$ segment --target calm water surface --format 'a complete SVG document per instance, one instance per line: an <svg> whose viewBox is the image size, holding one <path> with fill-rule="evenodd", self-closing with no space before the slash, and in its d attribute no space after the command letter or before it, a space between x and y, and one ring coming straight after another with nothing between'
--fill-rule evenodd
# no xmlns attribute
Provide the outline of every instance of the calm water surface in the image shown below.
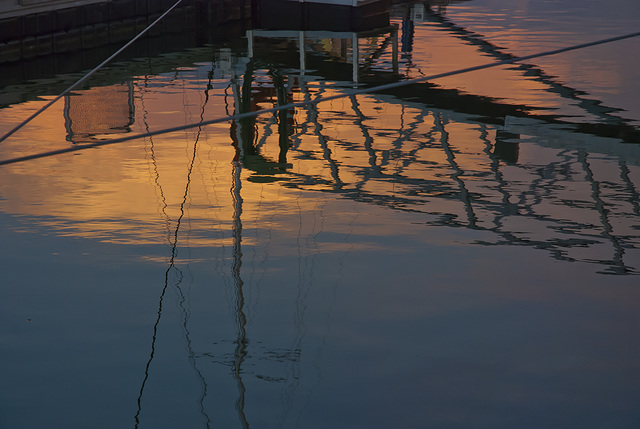
<svg viewBox="0 0 640 429"><path fill-rule="evenodd" d="M636 38L569 54L452 77L384 93L342 98L310 107L180 131L0 167L1 272L0 277L0 425L4 428L211 428L540 428L640 428L640 137L640 41ZM358 34L358 67L354 73L353 33L308 33L302 59L297 35L269 32L116 63L0 145L3 159L167 128L342 92L350 88L422 76L637 31L640 9L637 2L472 0L443 7L399 4L391 8L391 23L399 26ZM26 81L16 77L1 89L0 130L5 132L79 77L79 72Z"/></svg>

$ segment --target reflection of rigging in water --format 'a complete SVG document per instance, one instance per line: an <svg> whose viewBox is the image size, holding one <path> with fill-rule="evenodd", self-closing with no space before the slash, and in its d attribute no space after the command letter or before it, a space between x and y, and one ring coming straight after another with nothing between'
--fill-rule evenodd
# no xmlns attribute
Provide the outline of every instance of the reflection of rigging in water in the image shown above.
<svg viewBox="0 0 640 429"><path fill-rule="evenodd" d="M235 406L242 428L250 427L246 415L246 390L243 366L248 356L248 346L245 283L242 276L243 253L242 248L243 230L242 217L244 201L241 194L243 168L252 169L267 182L269 175L285 171L287 167L286 157L289 146L289 112L283 111L274 116L278 131L280 149L278 162L269 161L260 154L260 148L267 136L260 142L257 137L255 119L250 118L233 122L231 126L231 139L236 152L231 165L231 184L230 193L233 209L232 226L232 253L231 274L234 290L234 307L236 331L235 347L230 365L231 374L236 382L238 396ZM157 317L153 330L151 348L138 398L138 408L135 418L135 427L140 426L144 392L149 378L151 365L155 355L159 324L161 319L166 292L173 283L178 294L178 306L183 315L182 322L189 362L201 383L200 410L205 419L206 427L210 427L211 421L205 409L205 398L207 394L207 382L197 363L198 357L213 356L209 352L196 355L188 326L190 318L186 293L183 289L183 272L177 266L180 227L186 212L186 206L201 131L199 127L187 170L187 181L174 231L170 232L171 219L167 211L168 206L160 180L153 139L150 139L150 159L152 166L153 181L158 189L161 206L171 248L171 257L165 275L165 282L160 296ZM241 86L237 78L232 79L231 85L236 113L252 110L253 63L249 62ZM275 99L278 105L287 103L288 95L284 79L280 71L274 68L269 74L274 82ZM301 337L300 333L296 338L293 350L266 352L271 359L284 359L289 362L295 362L299 359ZM286 417L290 407L291 396L299 379L295 377L285 394L285 410L280 418ZM303 306L300 302L307 295L299 293L297 303L296 324L301 324ZM205 98L199 118L203 118L211 87L211 73L209 73L210 81L205 91ZM140 96L145 126L148 130L144 95L142 90ZM176 279L171 281L171 273L177 273ZM267 90L264 95L266 100L270 98ZM259 377L269 381L269 377Z"/></svg>
<svg viewBox="0 0 640 429"><path fill-rule="evenodd" d="M243 202L241 194L242 184L241 180L242 166L246 152L253 146L253 117L248 120L235 121L235 130L232 129L232 137L236 151L232 164L232 177L231 194L233 205L232 233L233 237L233 252L232 275L235 291L235 314L237 334L235 342L235 348L232 366L232 374L236 382L238 393L238 397L236 401L236 409L242 428L245 429L249 427L245 411L245 404L246 388L242 376L242 367L247 355L247 333L246 329L247 321L245 310L244 283L241 276L242 258L242 208ZM250 102L250 95L251 80L245 77L243 92L239 94L237 81L231 83L234 91L234 100L240 111L244 110L245 104ZM247 65L247 75L252 74L251 61Z"/></svg>
<svg viewBox="0 0 640 429"><path fill-rule="evenodd" d="M442 221L429 223L489 230L504 238L495 244L510 244L531 246L547 250L558 260L584 260L613 266L616 273L635 272L623 262L624 247L637 248L633 238L616 236L609 218L611 214L599 195L599 185L587 168L584 177L591 184L593 205L587 206L599 213L602 234L592 233L594 225L574 220L564 220L537 213L543 199L565 204L572 203L554 200L553 185L547 183L546 173L517 199L519 203L511 204L513 186L500 171L500 163L514 164L525 171L530 169L525 165L518 165L518 149L521 139L519 133L505 121L505 126L495 130L495 137L491 143L486 126L480 124L480 139L486 148L481 152L487 157L498 183L501 202L497 204L477 191L468 188L467 183L474 185L484 173L471 171L458 164L457 157L469 154L455 150L455 136L445 129L450 113L446 110L424 109L420 117L433 116L434 126L425 134L417 131L421 122L417 117L414 131L404 125L399 137L394 141L395 151L376 150L376 125L363 114L358 101L360 96L351 96L351 109L355 114L354 123L362 129L363 149L368 153L369 167L360 167L354 172L360 179L353 189L340 178L339 170L349 170L344 160L337 160L331 148L332 144L345 150L355 150L353 143L330 138L322 129L340 127L341 118L333 117L320 118L320 109L313 104L308 107L307 122L300 127L315 134L332 179L328 182L310 173L301 178L290 172L291 184L303 187L324 182L335 192L343 193L353 199L387 205L403 210L418 211L436 215ZM559 82L534 64L517 64L514 68L525 72L560 96L574 102L587 113L594 115L607 124L604 132L624 133L629 130L625 120L611 114L617 110L583 97L584 93ZM407 14L402 36L404 58L410 63L412 44L413 20L426 17L461 39L500 60L513 58L477 34L451 24L438 12L423 8L421 14L413 10ZM435 147L434 135L439 135L440 148L446 156L451 179L457 186L457 191L446 183L403 174L404 169L426 163L419 152ZM421 209L413 197L417 195L435 193L439 198L460 200L463 204L467 220L465 225L456 220L456 214ZM509 231L509 221L522 216L538 222L560 237L537 239ZM614 253L611 259L573 258L568 255L569 249L590 246L599 242L598 237L612 244ZM417 87L400 89L395 99L384 99L384 103L402 104L404 112L404 98L430 104L429 96L439 91L419 85L432 91L426 95L421 95ZM407 186L409 193L397 192L392 195L375 194L366 183L382 179ZM635 211L637 204L632 201L637 192L628 174L624 174L625 161L621 161L622 192L627 192ZM480 114L493 101L470 95L465 97L469 99L472 113ZM297 77L300 91L309 99L312 90L303 69ZM502 111L520 116L521 106L505 106ZM321 80L313 84L317 97L322 95L325 84ZM395 157L399 167L391 175L386 167ZM302 151L295 143L291 150L300 151L305 157L317 159L312 152ZM482 226L488 212L494 218L492 227ZM562 168L569 168L575 158L568 156ZM590 132L590 125L577 124L578 129ZM374 50L376 58L380 57L382 50ZM544 171L554 171L553 162ZM269 37L267 32L261 32L261 37ZM404 148L416 143L415 149ZM273 37L286 37L275 32ZM564 176L560 175L554 181L561 181ZM386 40L380 48L385 48Z"/></svg>
<svg viewBox="0 0 640 429"><path fill-rule="evenodd" d="M362 183L357 187L364 188L363 183L375 178L388 179L397 184L404 184L408 187L405 193L397 191L393 197L381 198L360 189L356 191L345 189L345 193L359 200L385 204L401 210L419 211L437 216L442 220L427 222L432 225L460 226L474 229L491 231L504 239L493 243L487 242L479 243L486 245L501 245L506 244L531 246L549 251L556 259L570 261L580 260L568 256L567 251L573 247L586 247L599 243L598 236L611 243L613 250L611 259L590 260L609 267L606 272L618 274L632 273L637 270L625 264L623 258L625 248L633 248L637 246L631 237L622 237L614 233L610 217L613 213L607 209L608 204L602 200L600 185L589 168L583 149L577 159L570 150L560 153L564 161L552 163L536 172L539 176L520 196L512 195L512 186L500 170L500 158L490 150L493 145L488 138L486 126L480 127L480 140L485 142L485 153L490 159L491 169L498 184L497 189L502 196L501 202L496 204L478 192L472 192L467 188L466 181L477 182L477 173L464 171L456 161L456 154L466 155L452 146L450 133L445 130L448 115L442 111L433 111L434 123L432 131L426 134L426 144L419 144L417 150L404 152L396 156L405 162L405 166L413 162L418 164L424 161L415 155L418 150L436 146L435 134L440 136L439 140L449 166L451 180L457 185L457 190L450 187L447 183L408 177L402 174L402 166L390 174L383 171L373 177L365 172L361 173ZM537 207L542 206L544 201L554 201L554 190L565 187L570 178L560 172L570 170L575 163L582 165L585 172L584 176L592 190L593 205L589 206L597 212L601 221L601 233L593 232L594 225L574 220L554 219L538 212ZM453 199L462 202L466 216L466 222L456 221L456 215L421 208L411 197L413 193L412 189L438 193L438 199ZM510 231L506 220L521 216L535 220L561 236L548 240L520 236ZM626 164L622 163L621 176L625 183L620 188L620 194L627 193L631 205L637 192L628 174L624 174ZM492 226L483 226L478 214L493 216ZM401 142L409 144L414 136L409 135ZM520 200L515 204L509 202L515 197Z"/></svg>
<svg viewBox="0 0 640 429"><path fill-rule="evenodd" d="M231 123L231 137L235 150L231 171L232 178L230 192L233 208L232 233L233 238L231 276L233 282L236 335L231 371L238 390L236 410L243 428L249 427L246 411L246 391L243 368L249 358L245 291L242 270L243 209L242 186L243 169L254 172L247 180L251 182L266 182L283 179L291 187L317 189L317 185L329 185L326 190L356 201L384 205L394 209L417 212L435 216L437 220L424 222L428 225L445 225L493 232L499 237L497 241L477 243L485 245L516 245L531 246L549 251L554 258L567 261L586 260L607 266L607 272L619 274L634 273L638 270L624 262L625 248L637 248L637 237L617 235L601 184L595 177L588 153L582 149L575 154L566 148L557 155L561 159L533 171L538 177L521 193L500 166L504 163L516 165L518 161L517 149L508 156L497 149L499 145L518 149L520 135L505 131L506 139L501 142L497 131L493 143L487 126L464 117L458 121L473 125L479 132L479 139L484 146L481 151L490 167L488 172L470 170L458 161L468 154L458 147L454 132L449 127L457 121L456 112L430 108L400 99L381 96L351 96L345 105L348 115L340 116L311 104L306 109L306 121L299 125L296 135L288 124L297 112L281 110L262 123L254 117L236 120ZM211 422L205 410L204 401L207 394L207 383L198 366L188 326L190 318L186 295L182 287L183 275L176 265L179 231L184 215L201 129L199 127L188 168L186 185L174 232L170 232L171 219L166 210L167 204L160 182L153 141L150 137L150 149L156 183L160 193L167 232L172 251L159 301L157 319L154 325L150 353L139 394L136 427L140 424L143 395L156 349L156 343L165 294L172 282L176 287L189 360L202 385L200 408L208 428ZM288 104L290 92L297 88L306 100L334 89L325 82L303 74L287 79L281 68L250 58L241 84L234 76L231 83L236 113L245 113L259 108L259 103L275 99L277 105ZM543 200L560 201L553 191L571 180L567 172L579 165L591 189L592 207L599 215L601 233L593 232L594 224L555 218L536 212ZM377 148L381 127L363 112L372 104L401 105L401 128L388 149ZM516 216L541 222L560 236L548 240L531 238L510 229L508 220ZM614 256L596 260L572 258L566 252L573 247L587 247L598 242L599 238L612 244ZM287 155L301 155L326 165L330 179L311 173L302 174L288 170ZM638 194L625 161L619 158L621 184L618 190L627 194L634 215L639 215ZM361 145L330 134L347 120L358 127L363 140ZM277 125L279 153L277 161L270 160L260 152L271 136L273 125ZM430 197L463 203L464 217L428 204ZM337 150L363 152L367 162L366 166L350 165L348 157L341 158ZM274 88L254 84L254 75L260 66L267 68ZM469 186L478 180L496 189L500 196L499 202ZM310 151L299 145L304 134L313 136L320 151ZM446 156L440 166L428 160L423 153L430 150L438 150ZM429 178L412 176L411 168L417 165L438 172ZM289 354L294 362L300 357L301 329ZM370 66L392 42L387 37L365 66ZM394 193L377 192L375 181L393 183ZM206 89L200 119L204 120L204 111L209 98L211 78ZM296 323L302 324L303 306L297 301ZM613 109L590 111L606 119ZM351 185L346 178L351 169L357 181ZM412 120L406 121L408 106L416 113ZM568 91L571 100L578 100L579 91ZM517 166L528 173L532 170L528 165ZM484 225L486 217L491 217L491 226ZM304 301L306 294L299 291L299 299ZM295 389L295 380L286 395ZM428 118L433 123L424 130Z"/></svg>
<svg viewBox="0 0 640 429"><path fill-rule="evenodd" d="M259 139L255 117L236 120L231 123L230 135L235 151L231 172L232 176L230 192L233 206L232 232L233 240L232 275L234 287L234 305L236 329L235 349L231 366L232 374L237 386L238 396L235 405L239 420L243 428L249 427L245 409L247 389L243 377L243 366L248 356L247 317L246 312L245 285L241 271L243 262L242 241L242 217L244 200L241 194L243 167L256 173L251 182L270 182L272 175L285 172L288 166L286 158L290 143L289 111L282 110L272 117L277 125L279 152L277 162L270 161L260 154L260 148L271 134L272 121L266 124L264 136ZM246 65L241 85L237 78L232 78L230 85L236 114L248 112L258 108L258 102L273 101L278 105L287 104L289 97L283 75L277 68L271 68L268 73L273 84L273 89L253 86L256 63L251 59ZM298 333L291 350L266 350L265 358L279 361L298 362L300 353L302 333ZM294 376L289 382L291 383L284 393L284 410L280 419L285 419L291 408L292 395L299 381L294 369ZM306 295L301 293L302 285L299 281L296 304L295 326L302 326L302 302ZM268 381L281 381L281 379L258 375L258 378Z"/></svg>
<svg viewBox="0 0 640 429"><path fill-rule="evenodd" d="M613 114L622 110L620 109L606 106L598 100L585 97L586 93L571 87L561 82L554 76L548 74L541 68L533 64L519 62L512 65L514 69L521 70L528 78L538 81L544 85L548 91L570 101L581 109L597 118L603 122L596 125L585 123L575 124L578 129L588 132L606 133L607 136L611 135L625 139L639 134L633 127L625 123L629 121ZM440 9L436 11L429 7L424 15L429 22L446 30L456 37L465 42L477 47L480 51L493 57L500 61L516 58L516 56L497 46L481 35L458 25L448 19ZM413 25L409 28L413 32Z"/></svg>
<svg viewBox="0 0 640 429"><path fill-rule="evenodd" d="M233 276L236 294L235 303L237 335L232 372L238 387L237 411L244 428L248 426L245 411L245 387L242 368L248 357L247 322L245 311L244 282L241 275L242 259L242 169L246 168L256 173L250 181L268 181L278 175L290 185L303 189L308 185L326 184L330 186L329 192L335 192L357 201L387 205L393 208L435 215L440 219L426 224L469 228L493 232L500 238L495 242L477 243L487 245L516 245L531 246L549 251L555 259L570 261L580 260L568 256L566 250L574 246L588 246L596 240L572 237L546 240L520 236L509 229L508 218L515 216L524 216L549 225L555 232L598 236L589 232L591 225L574 221L564 221L536 213L536 206L545 197L553 197L551 191L561 183L564 176L556 176L546 184L548 171L539 168L540 180L533 183L528 190L518 196L500 165L517 164L519 134L506 131L496 134L492 142L491 131L486 125L471 122L478 131L483 146L481 152L487 160L501 200L496 202L467 186L480 178L490 177L484 172L470 172L456 160L468 154L456 147L455 133L447 130L448 125L456 125L450 111L421 108L410 122L405 121L405 102L399 102L402 106L402 127L391 151L376 149L377 127L360 107L367 101L353 95L350 108L356 115L348 117L360 128L364 143L362 147L368 156L368 166L356 173L358 180L353 188L340 179L340 170L353 167L337 157L331 146L347 145L345 141L331 137L324 131L327 127L337 129L341 118L325 114L316 105L310 105L306 110L306 121L298 125L298 134L291 134L286 128L286 111L273 115L268 121L260 122L253 118L234 121L231 125L231 134L236 150L232 172L233 178L231 192L234 208L233 235L234 239ZM373 193L367 182L379 179L405 185L409 188L426 190L439 198L462 202L467 221L458 221L455 214L420 208L413 197L421 193L399 191L390 196ZM615 252L611 260L601 260L596 262L614 267L615 273L632 273L634 269L625 265L623 260L625 243L615 235L593 174L585 174L593 189L592 196L596 201L596 209L602 218L603 232L600 236L613 243ZM264 101L264 87L254 84L253 76L261 64L251 58L241 86L237 79L232 84L235 104L242 113L258 108L257 98ZM411 172L403 172L414 164L425 164L421 151L436 148L445 154L449 178L456 186L441 180L410 177ZM286 151L326 163L332 180L326 181L312 173L303 175L287 170ZM291 91L296 84L304 99L309 99L313 91L321 95L327 86L322 82L312 82L312 78L297 76L291 80ZM273 124L277 124L280 153L277 163L266 159L259 151L271 137ZM268 65L278 105L285 102L284 80L278 71ZM559 154L562 160L547 168L551 170L567 168L576 161L568 150ZM313 135L320 149L318 153L299 147L303 134ZM634 184L623 171L620 176L625 180L626 190L637 196ZM426 133L421 132L424 121L430 117L434 120ZM390 174L387 167L397 160L398 167ZM487 214L492 215L491 226L484 225ZM354 141L349 141L349 150L355 150ZM385 99L386 104L398 101ZM416 147L406 149L417 141ZM293 139L289 147L288 135Z"/></svg>
<svg viewBox="0 0 640 429"><path fill-rule="evenodd" d="M532 204L540 204L546 186L538 184L530 187L528 192L537 195L530 204L526 204L526 198L520 200L520 212L509 203L506 208L483 200L467 189L464 181L465 171L455 162L456 152L451 145L449 134L444 128L447 121L445 113L433 111L434 127L425 144L420 144L417 149L402 153L398 158L402 160L402 165L407 166L421 162L417 154L420 149L427 147L429 142L434 143L432 132L439 134L441 148L446 155L449 165L453 172L450 177L458 186L458 191L453 193L449 191L439 196L443 198L456 198L463 202L467 216L467 226L476 229L486 229L499 234L512 244L532 246L550 251L555 258L565 260L575 260L567 256L565 250L575 246L584 246L596 242L591 239L579 239L572 237L554 240L549 242L538 240L520 238L498 226L504 226L501 219L524 214L547 224L546 216L536 215ZM357 117L357 123L363 131L365 139L364 148L368 153L372 171L360 173L362 179L356 187L356 192L345 188L344 192L358 199L379 203L385 200L377 196L368 194L362 189L367 181L373 178L384 178L385 174L376 163L376 152L373 147L372 130L368 131L364 121L364 117L353 96L351 106ZM311 115L307 117L312 122L325 159L329 165L334 182L334 191L339 192L342 186L338 174L340 164L331 158L331 152L327 144L327 138L320 132L322 128L317 109L310 109ZM596 204L596 208L601 215L605 232L601 235L613 244L615 253L610 262L604 260L600 263L621 267L617 272L622 273L629 272L630 268L626 267L622 259L624 252L622 246L612 233L608 223L606 210L602 210L603 204ZM485 126L479 138L487 144L493 145L495 150L485 149L484 153L490 157L493 170L499 175L499 152L496 151L499 145L517 148L518 142L500 141L498 132L495 143L489 143ZM400 183L404 182L413 187L432 188L442 186L427 180L411 179L401 176L401 167L389 179ZM493 222L494 226L488 228L480 226L473 207L477 205L482 212L487 209L496 216ZM402 209L413 203L410 199L403 201L401 196L397 196L385 203ZM581 225L569 220L567 228L576 229L585 235L592 236L589 225ZM395 141L395 145L401 152L402 144L410 142L415 136L410 132ZM503 203L510 200L506 184L499 185ZM446 215L443 219L444 223L451 226L457 225L454 216ZM413 125L409 124L406 128L416 127L424 116L419 116ZM635 190L632 181L626 180L626 189ZM567 227L559 227L558 231L564 231ZM499 180L502 184L505 180L501 175ZM313 180L308 177L304 180L308 183ZM306 85L301 84L301 88L309 89ZM592 175L586 175L587 179L592 180ZM502 133L508 137L510 133Z"/></svg>

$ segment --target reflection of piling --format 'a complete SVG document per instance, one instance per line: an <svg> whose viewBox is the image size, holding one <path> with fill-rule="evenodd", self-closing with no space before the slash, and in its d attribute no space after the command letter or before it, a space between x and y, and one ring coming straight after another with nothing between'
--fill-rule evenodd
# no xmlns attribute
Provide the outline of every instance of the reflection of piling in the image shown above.
<svg viewBox="0 0 640 429"><path fill-rule="evenodd" d="M237 333L235 343L234 357L232 365L232 374L238 388L238 397L236 401L236 409L242 428L249 428L245 413L245 398L246 390L242 376L242 367L247 355L247 334L246 330L247 320L244 311L245 301L243 288L244 284L241 276L242 260L242 220L243 200L241 195L242 183L242 167L246 156L254 152L255 118L249 118L232 122L231 135L236 151L232 164L232 183L230 191L233 205L232 233L233 239L233 260L231 272L235 289L235 316ZM251 90L253 79L253 61L248 61L241 92L237 81L233 83L234 95L234 101L236 108L236 114L251 111Z"/></svg>
<svg viewBox="0 0 640 429"><path fill-rule="evenodd" d="M508 163L514 164L518 162L519 152L519 143L520 135L503 130L497 130L496 133L494 149L493 154L498 158Z"/></svg>
<svg viewBox="0 0 640 429"><path fill-rule="evenodd" d="M629 168L626 162L621 159L619 161L620 172L620 176L624 184L627 191L631 197L630 202L633 208L633 211L636 216L640 216L640 193L636 189L633 183L630 178L630 173Z"/></svg>
<svg viewBox="0 0 640 429"><path fill-rule="evenodd" d="M244 307L245 301L243 288L244 284L241 277L242 257L242 222L241 218L243 201L241 194L242 182L241 180L244 142L242 137L243 133L243 127L239 126L235 129L237 137L234 141L236 148L236 155L232 163L232 185L230 190L233 206L232 232L233 240L233 253L232 276L235 288L235 313L237 333L232 368L232 374L236 382L238 390L238 398L236 402L236 409L243 428L249 428L244 411L246 390L242 377L242 366L247 354L246 326L247 322Z"/></svg>
<svg viewBox="0 0 640 429"><path fill-rule="evenodd" d="M410 19L409 15L409 11L407 9L407 16L403 19L401 31L402 31L401 42L401 48L403 53L408 53L413 51L414 27L414 22Z"/></svg>
<svg viewBox="0 0 640 429"><path fill-rule="evenodd" d="M327 138L322 133L323 126L319 121L319 111L316 104L309 104L308 109L311 121L314 125L314 134L317 136L319 145L322 149L324 159L328 162L333 180L334 180L334 187L336 190L342 188L344 184L339 175L339 165L332 157L332 152L327 143ZM318 92L318 96L321 96L323 90Z"/></svg>
<svg viewBox="0 0 640 429"><path fill-rule="evenodd" d="M461 178L464 174L464 171L460 168L455 160L455 156L449 141L449 134L445 129L445 125L448 121L441 112L434 115L436 128L440 131L441 137L441 143L450 166L454 171L451 175L451 177L458 185L460 192L460 198L464 205L467 214L468 226L471 228L476 228L477 218L474 212L469 193L464 182Z"/></svg>
<svg viewBox="0 0 640 429"><path fill-rule="evenodd" d="M614 250L614 254L611 261L608 262L609 268L604 270L603 273L621 274L625 274L631 271L625 264L623 259L625 252L621 242L620 238L613 234L613 227L609 218L609 214L601 194L600 183L594 179L591 167L588 160L588 155L584 149L579 149L578 154L578 159L585 172L586 179L591 187L592 195L595 205L594 209L598 212L602 225L602 237L611 243Z"/></svg>
<svg viewBox="0 0 640 429"><path fill-rule="evenodd" d="M365 117L359 106L356 96L351 96L350 98L352 110L356 113L358 119L356 121L362 132L364 139L364 149L369 153L370 174L364 173L363 175L363 179L359 187L363 185L370 176L379 176L381 172L380 167L376 164L377 158L375 151L373 148L373 138L364 123Z"/></svg>
<svg viewBox="0 0 640 429"><path fill-rule="evenodd" d="M241 194L241 173L242 171L241 162L234 160L232 170L233 178L231 190L231 194L233 203L233 220L232 224L233 244L233 253L232 276L235 288L235 312L237 335L235 343L234 358L232 366L232 374L236 382L238 390L238 398L236 402L236 408L241 424L244 429L249 427L244 410L246 389L242 377L242 366L247 355L247 334L246 330L247 320L244 311L245 300L243 288L244 283L241 277L242 257L242 220L241 220L243 200Z"/></svg>
<svg viewBox="0 0 640 429"><path fill-rule="evenodd" d="M398 36L399 32L397 24L385 28L379 29L375 32L359 33L358 34L354 33L353 39L354 49L356 48L360 37L376 34L388 34L379 46L364 59L362 69L370 69L374 62L379 59L386 51L390 44L391 46L391 56L392 72L397 75L399 68L398 55L399 49ZM354 64L359 64L359 53L354 55ZM354 75L354 82L357 82L357 75Z"/></svg>
<svg viewBox="0 0 640 429"><path fill-rule="evenodd" d="M491 160L490 166L491 170L494 174L494 179L496 183L496 189L501 195L501 206L499 210L495 210L494 223L498 229L502 226L502 222L505 217L517 214L517 205L510 202L511 196L508 191L508 183L504 178L503 174L500 170L500 164L498 156L496 155L495 144L493 146L488 137L488 129L486 125L481 125L479 138L484 143L485 147L483 151ZM490 151L493 149L493 153Z"/></svg>
<svg viewBox="0 0 640 429"><path fill-rule="evenodd" d="M289 118L289 110L283 109L278 111L278 122L279 144L280 150L278 160L279 163L285 165L287 161L286 157L289 146L289 126L288 122ZM288 103L287 95L287 91L282 73L276 70L271 73L276 92L277 104L279 106L284 105Z"/></svg>

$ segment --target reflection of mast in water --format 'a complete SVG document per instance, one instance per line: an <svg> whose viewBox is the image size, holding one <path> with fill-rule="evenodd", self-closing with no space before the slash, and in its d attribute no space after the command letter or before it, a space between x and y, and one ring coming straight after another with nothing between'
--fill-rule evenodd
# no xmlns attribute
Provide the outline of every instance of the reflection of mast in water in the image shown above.
<svg viewBox="0 0 640 429"><path fill-rule="evenodd" d="M259 153L260 146L256 130L255 118L244 118L232 122L230 135L236 152L232 164L232 182L230 190L233 207L232 231L233 243L232 275L235 291L235 300L234 305L236 329L237 330L232 365L232 374L238 388L238 397L236 401L236 410L243 429L250 427L245 414L246 398L246 388L243 378L243 367L248 355L247 318L245 311L245 299L244 282L241 272L243 262L242 243L242 228L243 199L241 194L242 186L242 172L244 167L257 172L267 172L269 161L261 157ZM241 86L236 78L230 83L236 108L235 114L251 112L253 105L252 97L253 75L256 64L251 60L247 65ZM286 167L286 158L289 147L289 111L283 110L273 117L277 119L280 149L278 159L278 166ZM283 75L276 69L270 69L269 74L272 78L276 93L276 104L281 105L288 103L288 96ZM298 347L294 347L292 356L296 357L300 342L297 342ZM269 128L273 122L264 126ZM287 414L288 408L283 415Z"/></svg>
<svg viewBox="0 0 640 429"><path fill-rule="evenodd" d="M159 196L161 200L162 207L161 210L165 219L165 227L167 231L167 242L171 244L170 237L170 224L171 220L167 210L168 205L165 197L163 188L160 182L160 177L155 150L155 145L153 136L149 136L149 148L151 161L153 166L154 182L159 191ZM148 111L145 104L144 95L148 87L149 74L144 76L144 90L140 92L139 98L143 113L143 117L142 117L145 128L145 132L149 134L150 130L147 118L148 118Z"/></svg>
<svg viewBox="0 0 640 429"><path fill-rule="evenodd" d="M246 389L242 376L242 366L247 355L247 334L246 330L247 320L244 310L245 302L243 287L244 283L241 276L242 258L242 212L243 200L241 195L242 181L241 183L242 165L247 148L253 147L254 133L254 118L234 121L231 135L236 151L232 164L232 183L230 191L233 204L232 232L233 236L233 253L232 276L235 288L235 314L237 333L236 344L232 366L232 374L236 382L238 390L238 398L236 402L236 410L243 429L249 427L245 412L245 399ZM250 111L250 101L253 70L252 63L248 62L241 92L237 80L231 84L234 91L234 103L237 107L235 114L242 113Z"/></svg>
<svg viewBox="0 0 640 429"><path fill-rule="evenodd" d="M210 428L211 420L205 409L204 402L208 388L207 383L202 373L198 367L194 350L192 344L191 335L188 326L190 315L189 309L185 307L186 297L180 285L179 281L176 286L180 299L178 304L183 313L183 329L185 336L188 358L195 373L201 385L201 393L199 401L200 408L200 412L205 419L206 428ZM211 83L213 76L213 69L208 73L209 79L204 93L205 97L200 114L200 122L204 120L205 109L209 100L209 91L212 87ZM193 155L189 169L189 177L191 173L196 156L196 149L202 133L202 126L199 125L194 143ZM185 199L187 195L188 187L185 193Z"/></svg>
<svg viewBox="0 0 640 429"><path fill-rule="evenodd" d="M185 206L189 193L191 178L196 157L198 144L203 126L199 126L193 145L193 151L188 168L184 195L180 207L180 214L176 222L176 226L171 243L171 257L165 275L165 280L159 301L157 317L153 330L150 355L145 368L145 375L142 382L137 401L138 407L135 417L135 428L139 427L140 421L139 417L142 410L142 399L145 387L149 377L149 369L154 357L159 323L161 319L164 299L169 283L169 273L174 270L178 275L175 286L180 297L179 306L183 313L183 328L185 335L188 358L202 386L200 401L200 411L206 421L206 427L209 428L211 421L204 407L204 399L207 393L207 383L197 365L191 339L188 323L190 316L188 310L185 306L186 297L180 285L183 279L183 272L175 266L177 254L179 230L185 213ZM156 174L155 183L159 187L163 202L163 212L166 218L166 225L169 226L170 218L166 211L167 204L159 180L159 173L157 167L155 155L152 148L152 157ZM205 97L200 116L202 122L206 106L209 99L209 90L211 86L212 73L205 91ZM148 125L146 121L146 109L145 111L145 125L148 132Z"/></svg>
<svg viewBox="0 0 640 429"><path fill-rule="evenodd" d="M402 105L400 117L400 128L398 137L393 140L392 144L395 150L399 152L403 150L403 144L408 142L414 140L414 134L422 123L429 112L425 110L421 110L413 119L412 121L405 124L405 120L406 110L404 105ZM422 140L413 150L403 153L403 162L397 166L395 176L401 176L405 168L411 166L411 164L419 160L419 152L427 147L430 142L431 143L430 139ZM382 167L389 165L390 157L388 152L380 164L382 176Z"/></svg>
<svg viewBox="0 0 640 429"><path fill-rule="evenodd" d="M247 334L246 330L247 320L244 310L245 302L243 288L244 284L241 277L242 255L241 243L242 241L242 223L241 216L242 212L241 179L242 168L240 160L234 160L232 169L233 179L231 189L231 193L233 204L233 221L232 225L233 239L233 253L232 276L234 282L236 295L235 300L235 305L237 332L236 345L234 353L234 359L232 367L232 372L237 384L239 396L236 402L236 409L243 428L248 428L249 426L244 410L245 406L245 394L246 390L242 377L242 365L247 355Z"/></svg>
<svg viewBox="0 0 640 429"><path fill-rule="evenodd" d="M180 207L180 214L176 222L176 227L171 245L171 255L168 267L165 273L165 281L160 295L156 322L154 325L149 358L145 367L145 373L137 400L138 404L138 409L135 416L135 429L140 425L139 417L142 410L142 399L146 383L149 377L149 370L155 354L155 348L157 337L159 323L161 319L163 306L164 297L169 284L170 272L175 271L178 275L176 282L176 287L182 282L183 276L181 271L175 265L177 254L179 232L181 223L185 213L185 207L189 191L191 175L196 157L197 147L197 139L194 143L193 154L189 166L187 176L185 191Z"/></svg>

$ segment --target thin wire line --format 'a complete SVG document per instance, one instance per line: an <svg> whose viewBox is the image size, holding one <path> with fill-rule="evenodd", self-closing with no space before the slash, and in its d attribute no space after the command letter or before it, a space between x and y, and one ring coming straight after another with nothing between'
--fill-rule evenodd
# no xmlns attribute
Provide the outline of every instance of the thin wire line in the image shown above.
<svg viewBox="0 0 640 429"><path fill-rule="evenodd" d="M102 146L116 144L140 138L155 136L197 127L258 116L262 114L271 113L286 109L298 108L318 104L322 102L359 95L387 90L418 83L490 68L494 67L557 54L622 40L640 36L640 31L628 34L586 43L504 60L498 62L485 64L417 78L368 88L348 90L336 95L325 97L318 97L314 99L291 103L257 111L243 113L175 127L168 128L161 130L114 139L100 141L82 145L4 160L0 160L0 166L35 159Z"/></svg>
<svg viewBox="0 0 640 429"><path fill-rule="evenodd" d="M91 76L132 44L154 26L177 6L183 0L179 0L152 23L143 30L126 44L113 54L61 93L48 103L25 120L16 126L0 138L0 142L2 142L19 130L40 114L43 112L56 102Z"/></svg>

